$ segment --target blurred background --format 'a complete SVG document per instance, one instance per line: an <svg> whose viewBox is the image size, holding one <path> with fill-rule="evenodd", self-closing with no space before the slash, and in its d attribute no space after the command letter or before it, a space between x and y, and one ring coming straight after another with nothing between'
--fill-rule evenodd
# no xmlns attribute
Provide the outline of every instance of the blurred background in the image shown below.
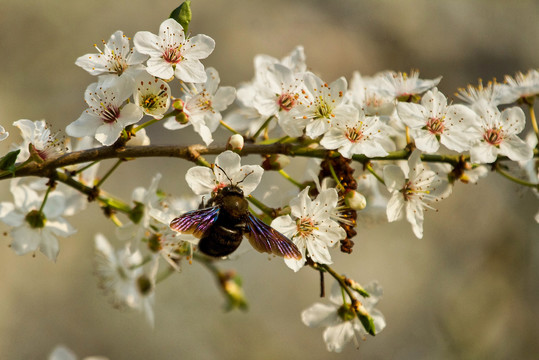
<svg viewBox="0 0 539 360"><path fill-rule="evenodd" d="M427 212L423 240L415 239L407 222L360 225L353 254L347 255L334 251L335 269L364 284L377 279L386 291L378 306L389 324L383 332L360 343L359 351L350 343L340 355L326 352L321 330L304 327L299 313L319 300L319 275L305 268L295 275L279 261L251 251L233 261L223 262L221 268L234 268L242 275L250 307L248 313L222 311L223 300L209 273L196 262L158 286L155 304L156 328L152 331L140 313L115 311L98 289L93 271L93 240L95 229L114 239L113 225L105 220L96 204L69 221L80 230L76 235L60 240L61 252L55 265L42 255L18 257L8 247L10 237L3 235L0 256L0 359L43 359L61 342L80 356L103 355L113 359L396 359L536 359L539 355L539 230L533 218L538 209L537 197L492 173L477 185L456 184L452 196L440 203L437 212ZM480 78L488 80L539 66L539 1L461 0L422 1L338 0L331 1L193 0L192 34L205 33L216 40L216 51L202 63L219 69L222 85L236 85L253 77L253 56L261 53L283 58L298 44L304 45L309 68L329 82L343 75L349 79L355 69L367 76L386 69L401 71L419 69L423 78L444 77L438 88L448 95ZM119 30L132 37L139 30L157 32L159 25L180 2L127 0L64 1L2 0L0 16L0 122L12 135L0 145L3 154L11 141L20 141L12 122L19 119L46 120L59 132L85 109L83 94L87 85L95 79L73 63L79 55L95 52L92 46ZM148 186L155 172L163 173L162 190L178 195L188 192L183 173L192 165L177 159L145 159L123 164L104 188L129 202L134 186ZM158 126L148 130L154 144L201 142L191 129L166 133ZM0 201L12 201L6 181L0 189ZM258 164L259 158L253 157L243 161ZM278 184L286 186L284 180L268 177ZM304 169L299 166L294 174L300 177ZM107 162L101 168L101 172L113 163Z"/></svg>

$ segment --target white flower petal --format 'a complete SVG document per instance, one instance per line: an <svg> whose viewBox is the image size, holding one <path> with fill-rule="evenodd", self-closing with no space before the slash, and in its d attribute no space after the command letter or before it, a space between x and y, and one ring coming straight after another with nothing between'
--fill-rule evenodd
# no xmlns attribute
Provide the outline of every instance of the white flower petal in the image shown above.
<svg viewBox="0 0 539 360"><path fill-rule="evenodd" d="M11 234L13 240L10 247L14 250L17 255L23 255L27 253L35 251L38 247L41 241L41 236L40 231L32 229L26 224L25 225L12 229Z"/></svg>
<svg viewBox="0 0 539 360"><path fill-rule="evenodd" d="M0 220L7 224L7 225L16 227L21 225L24 220L24 215L16 211L14 203L5 202L1 202L0 205Z"/></svg>
<svg viewBox="0 0 539 360"><path fill-rule="evenodd" d="M229 177L241 171L241 157L237 154L229 150L227 150L216 157L215 164L219 165L227 174ZM221 169L216 168L215 171L216 176L220 182L228 182L227 177L222 173Z"/></svg>
<svg viewBox="0 0 539 360"><path fill-rule="evenodd" d="M58 241L54 235L47 230L43 230L41 234L42 238L39 247L41 252L51 260L56 261L59 251L59 245Z"/></svg>
<svg viewBox="0 0 539 360"><path fill-rule="evenodd" d="M387 188L390 192L400 191L405 185L405 176L401 168L395 165L386 165L383 170L384 181Z"/></svg>
<svg viewBox="0 0 539 360"><path fill-rule="evenodd" d="M175 77L185 82L200 83L204 83L207 79L207 75L204 69L203 65L199 60L193 59L183 59L180 63L176 65L176 69L174 73Z"/></svg>
<svg viewBox="0 0 539 360"><path fill-rule="evenodd" d="M523 111L520 107L512 107L502 111L500 117L502 121L510 126L505 126L505 131L509 134L518 134L523 131L526 124L526 119L525 115Z"/></svg>
<svg viewBox="0 0 539 360"><path fill-rule="evenodd" d="M46 228L51 231L56 235L64 237L66 237L76 233L76 229L71 226L66 220L60 217L54 220L47 220L46 224Z"/></svg>
<svg viewBox="0 0 539 360"><path fill-rule="evenodd" d="M171 79L174 75L174 70L171 64L158 57L151 57L147 62L147 66L146 71L150 74L156 77L163 79Z"/></svg>
<svg viewBox="0 0 539 360"><path fill-rule="evenodd" d="M511 160L516 161L525 161L529 160L533 158L533 149L525 142L516 136L511 136L504 139L504 141L500 145L500 154L508 156Z"/></svg>
<svg viewBox="0 0 539 360"><path fill-rule="evenodd" d="M194 36L189 39L184 50L184 56L194 59L203 59L208 57L213 51L215 47L215 42L210 36L199 34Z"/></svg>
<svg viewBox="0 0 539 360"><path fill-rule="evenodd" d="M416 145L419 150L429 153L433 153L437 151L440 145L435 135L428 131L415 131L414 139Z"/></svg>
<svg viewBox="0 0 539 360"><path fill-rule="evenodd" d="M135 34L134 38L134 42L135 48L139 53L149 55L153 57L160 57L162 54L162 49L156 44L160 44L160 38L156 35L148 31L140 31Z"/></svg>
<svg viewBox="0 0 539 360"><path fill-rule="evenodd" d="M323 333L323 337L327 347L328 351L341 352L344 347L344 345L350 341L354 335L353 324L349 321L340 324L328 327Z"/></svg>
<svg viewBox="0 0 539 360"><path fill-rule="evenodd" d="M85 110L78 119L71 123L66 127L66 132L69 136L78 137L90 136L94 136L97 128L103 124L103 122L100 118L87 110Z"/></svg>
<svg viewBox="0 0 539 360"><path fill-rule="evenodd" d="M392 195L390 199L387 204L386 212L387 216L389 222L393 222L401 219L403 215L404 201L403 195L399 191L395 191Z"/></svg>
<svg viewBox="0 0 539 360"><path fill-rule="evenodd" d="M292 220L292 218L288 215L284 215L276 218L271 222L271 226L289 238L291 238L296 233L297 229L296 222Z"/></svg>
<svg viewBox="0 0 539 360"><path fill-rule="evenodd" d="M213 172L210 168L199 166L191 168L187 171L185 178L189 186L195 194L200 195L211 193L215 188L216 184L216 180Z"/></svg>
<svg viewBox="0 0 539 360"><path fill-rule="evenodd" d="M322 326L325 327L334 325L339 323L340 319L337 312L337 307L333 305L328 305L320 303L315 303L310 307L305 310L301 313L301 317L304 324L309 327L318 327Z"/></svg>
<svg viewBox="0 0 539 360"><path fill-rule="evenodd" d="M493 146L486 142L481 141L470 148L471 162L474 163L491 163L495 161L497 157L498 149L494 146Z"/></svg>

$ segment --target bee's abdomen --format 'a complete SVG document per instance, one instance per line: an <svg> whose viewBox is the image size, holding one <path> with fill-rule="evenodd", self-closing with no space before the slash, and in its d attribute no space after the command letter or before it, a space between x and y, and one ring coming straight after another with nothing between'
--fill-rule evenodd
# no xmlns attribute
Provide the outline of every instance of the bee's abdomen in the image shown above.
<svg viewBox="0 0 539 360"><path fill-rule="evenodd" d="M221 257L229 255L237 249L241 243L244 231L240 228L231 229L221 225L215 225L206 233L204 237L200 239L198 247L201 252L207 255L215 257Z"/></svg>

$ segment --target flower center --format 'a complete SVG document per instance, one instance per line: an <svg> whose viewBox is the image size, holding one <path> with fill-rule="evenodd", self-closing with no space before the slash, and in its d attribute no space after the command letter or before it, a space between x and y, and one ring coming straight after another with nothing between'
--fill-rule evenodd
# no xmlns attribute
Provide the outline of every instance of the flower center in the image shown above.
<svg viewBox="0 0 539 360"><path fill-rule="evenodd" d="M199 97L197 102L197 106L200 110L205 111L213 111L212 102L211 100L207 95L205 92L200 95L203 95Z"/></svg>
<svg viewBox="0 0 539 360"><path fill-rule="evenodd" d="M370 94L365 96L365 106L377 108L382 106L383 104L384 106L384 99L376 95L378 94Z"/></svg>
<svg viewBox="0 0 539 360"><path fill-rule="evenodd" d="M435 135L440 135L443 133L444 129L444 125L443 118L442 119L438 118L429 118L429 119L426 125L426 129L431 133Z"/></svg>
<svg viewBox="0 0 539 360"><path fill-rule="evenodd" d="M174 48L170 47L164 50L162 57L164 60L172 64L176 64L180 62L183 58L181 52L180 53L181 45L180 47L176 47Z"/></svg>
<svg viewBox="0 0 539 360"><path fill-rule="evenodd" d="M37 210L31 210L25 217L25 221L29 224L32 229L38 229L43 228L45 227L46 219L45 215L41 211Z"/></svg>
<svg viewBox="0 0 539 360"><path fill-rule="evenodd" d="M121 75L128 67L127 63L126 62L123 58L121 54L117 54L114 52L112 52L109 61L110 66L111 64L111 72L113 72L117 74L117 75Z"/></svg>
<svg viewBox="0 0 539 360"><path fill-rule="evenodd" d="M422 186L416 187L415 187L412 181L408 181L405 185L401 191L403 193L404 201L408 201L415 196L419 196L419 198L423 198L425 196L430 196L430 190L424 190L420 187Z"/></svg>
<svg viewBox="0 0 539 360"><path fill-rule="evenodd" d="M102 105L104 108L101 112L101 118L106 124L114 123L117 119L119 117L120 111L118 107L111 105L107 106L109 107L104 107L103 102Z"/></svg>
<svg viewBox="0 0 539 360"><path fill-rule="evenodd" d="M141 106L149 112L155 111L161 107L165 107L166 103L166 99L168 99L168 95L166 90L162 86L162 88L158 94L152 93L146 94L142 96Z"/></svg>
<svg viewBox="0 0 539 360"><path fill-rule="evenodd" d="M485 141L494 146L499 146L500 144L503 140L503 134L501 129L489 129L484 133L483 137Z"/></svg>
<svg viewBox="0 0 539 360"><path fill-rule="evenodd" d="M318 103L318 105L315 111L314 116L315 119L326 118L328 119L333 116L332 111L333 110L329 104L321 98Z"/></svg>
<svg viewBox="0 0 539 360"><path fill-rule="evenodd" d="M161 251L163 247L161 243L161 234L152 233L148 239L148 247L151 251L156 252L157 252Z"/></svg>
<svg viewBox="0 0 539 360"><path fill-rule="evenodd" d="M296 104L297 95L295 96L289 93L285 93L280 95L277 101L281 110L283 110L287 112L291 110Z"/></svg>
<svg viewBox="0 0 539 360"><path fill-rule="evenodd" d="M347 127L346 133L345 135L348 140L353 143L355 143L361 141L364 137L364 135L360 128L352 127Z"/></svg>
<svg viewBox="0 0 539 360"><path fill-rule="evenodd" d="M297 230L297 235L304 237L310 235L314 230L318 229L316 225L311 218L302 218L296 220Z"/></svg>

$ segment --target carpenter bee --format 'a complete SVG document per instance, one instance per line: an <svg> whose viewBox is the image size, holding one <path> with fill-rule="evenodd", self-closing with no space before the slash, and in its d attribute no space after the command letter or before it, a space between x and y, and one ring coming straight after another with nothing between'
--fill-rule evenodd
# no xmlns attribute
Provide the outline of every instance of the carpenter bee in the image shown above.
<svg viewBox="0 0 539 360"><path fill-rule="evenodd" d="M249 239L250 243L257 251L270 253L288 258L301 259L301 254L295 244L282 234L253 215L248 208L248 202L245 198L244 193L238 185L250 174L246 175L242 181L234 184L225 172L219 167L231 183L216 192L208 202L204 208L188 212L172 220L170 224L171 229L179 232L192 234L200 239L198 247L201 252L207 255L215 257L221 257L229 255L237 249L242 241L244 235Z"/></svg>

